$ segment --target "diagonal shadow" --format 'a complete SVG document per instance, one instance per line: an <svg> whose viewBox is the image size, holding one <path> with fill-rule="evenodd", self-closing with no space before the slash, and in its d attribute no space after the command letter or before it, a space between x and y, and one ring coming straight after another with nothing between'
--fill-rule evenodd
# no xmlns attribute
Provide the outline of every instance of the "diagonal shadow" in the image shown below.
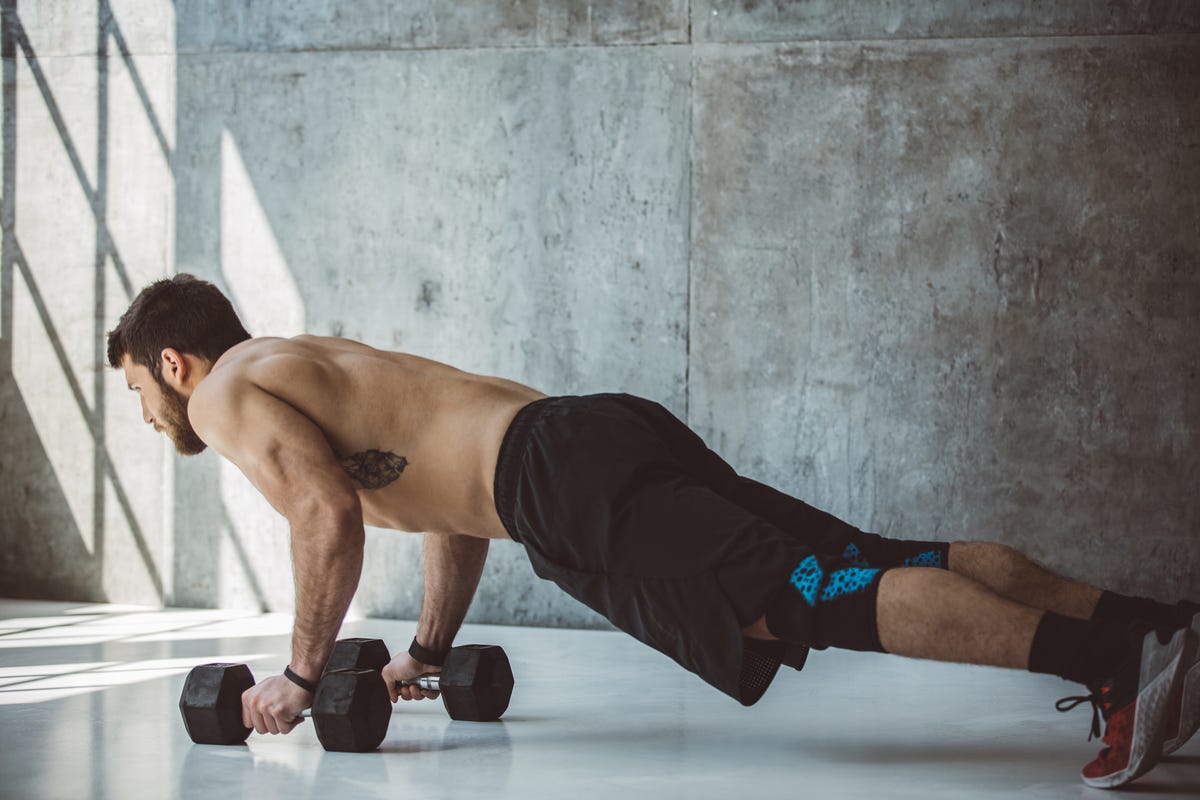
<svg viewBox="0 0 1200 800"><path fill-rule="evenodd" d="M80 412L96 444L97 495L103 493L103 476L109 479L160 602L165 598L161 577L104 440L102 404L103 380L99 371L96 379L97 406L90 409L27 261L15 237L16 102L16 62L18 50L23 55L96 222L97 322L103 319L103 270L111 262L127 298L134 296L133 284L106 222L106 127L102 123L98 142L99 160L95 187L89 179L78 150L67 129L66 122L17 13L15 0L3 0L2 8L4 71L4 191L2 215L4 236L3 271L0 281L4 369L11 370L13 281L14 271L19 270L28 288L38 314ZM172 153L127 43L107 0L99 0L99 24L97 34L97 53L100 76L97 112L103 122L107 114L107 42L110 35L116 44L169 167ZM249 562L239 542L235 544L240 560L249 573ZM265 608L261 588L253 575L250 581ZM98 534L104 520L95 519Z"/></svg>
<svg viewBox="0 0 1200 800"><path fill-rule="evenodd" d="M44 639L36 639L36 643L28 644L18 643L14 646L11 642L7 643L10 649L17 649L25 647L37 648L40 653L53 648L84 647L98 644L103 645L138 643L148 637L165 636L187 631L213 627L221 622L209 619L175 625L167 628L154 628L142 631L135 631L120 635L110 636L83 643L65 636L62 641L54 641L48 642ZM5 688L34 680L41 680L48 676L41 675L4 684L0 691ZM79 663L72 659L61 661L52 661L44 658L39 659L40 663L49 665L60 663ZM106 622L112 618L106 615L99 619L93 618L88 622ZM82 630L78 638L89 638L89 632ZM102 666L94 669L104 669Z"/></svg>
<svg viewBox="0 0 1200 800"><path fill-rule="evenodd" d="M13 242L15 256L13 260L20 271L61 369L68 382L71 393L93 437L99 441L98 431L102 429L102 421L97 420L88 405L82 389L70 367L70 362L36 281L14 237ZM130 502L106 446L98 446L103 470L110 480L128 525L133 533L139 553L153 582L158 599L161 603L165 596L160 574L135 516ZM262 611L268 611L270 606L250 559L238 535L230 514L222 502L221 507L222 519L239 562Z"/></svg>
<svg viewBox="0 0 1200 800"><path fill-rule="evenodd" d="M164 594L162 579L133 510L128 497L107 449L102 443L102 438L98 432L104 423L98 419L88 405L81 386L75 376L57 330L50 316L42 294L26 261L18 243L13 236L12 243L12 261L20 272L59 364L77 406L96 444L103 471L108 477L153 585L159 602L163 602Z"/></svg>
<svg viewBox="0 0 1200 800"><path fill-rule="evenodd" d="M165 596L161 577L104 440L101 399L102 381L98 380L96 409L90 408L29 265L15 237L16 61L18 51L23 55L96 222L96 269L101 272L110 260L127 298L133 298L134 287L106 223L106 132L102 130L99 137L100 162L94 186L90 180L60 108L16 10L16 0L3 0L4 96L4 191L2 217L4 231L3 280L3 323L4 367L11 368L11 313L14 271L20 272L76 404L96 444L96 471L108 478L161 603ZM99 0L97 55L101 72L97 112L103 117L107 112L107 40L111 36L129 73L140 102L169 167L173 153L126 40L107 0ZM221 513L238 561L262 610L270 608L263 588L226 508L222 504ZM97 320L103 318L102 284L97 287Z"/></svg>
<svg viewBox="0 0 1200 800"><path fill-rule="evenodd" d="M250 559L242 543L227 507L222 500L220 506L221 522L228 532L229 537L240 565L258 602L260 612L267 612L271 610Z"/></svg>
<svg viewBox="0 0 1200 800"><path fill-rule="evenodd" d="M11 36L24 55L28 67L66 152L81 188L84 192L95 216L105 252L110 258L128 298L133 299L133 286L126 267L117 249L101 212L102 197L88 178L78 151L69 133L63 116L35 53L17 14L14 10L5 15L5 20L11 27Z"/></svg>
<svg viewBox="0 0 1200 800"><path fill-rule="evenodd" d="M113 37L133 84L144 112L153 130L166 163L171 164L172 152L139 72L134 63L130 49L113 14L110 4L105 0L101 0L100 12L101 18L101 29L106 31Z"/></svg>
<svg viewBox="0 0 1200 800"><path fill-rule="evenodd" d="M41 631L56 631L61 629L83 625L102 619L107 619L111 617L101 614L83 616L78 619L70 619L66 621L40 627L26 627L0 632L0 638L19 635ZM118 612L112 616L121 616L138 612Z"/></svg>

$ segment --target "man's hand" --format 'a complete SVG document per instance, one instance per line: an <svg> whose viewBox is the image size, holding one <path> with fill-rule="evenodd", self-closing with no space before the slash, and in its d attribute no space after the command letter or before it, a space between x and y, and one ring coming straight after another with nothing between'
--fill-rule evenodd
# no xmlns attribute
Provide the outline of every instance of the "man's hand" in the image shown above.
<svg viewBox="0 0 1200 800"><path fill-rule="evenodd" d="M408 700L435 699L439 696L438 692L426 690L414 685L401 685L401 681L412 680L426 674L439 673L442 667L423 664L417 661L406 651L400 651L381 672L387 686L391 700L394 704L399 699Z"/></svg>
<svg viewBox="0 0 1200 800"><path fill-rule="evenodd" d="M310 706L313 695L281 675L270 677L246 691L242 694L243 724L254 729L259 733L284 734L288 733L303 721L299 713Z"/></svg>

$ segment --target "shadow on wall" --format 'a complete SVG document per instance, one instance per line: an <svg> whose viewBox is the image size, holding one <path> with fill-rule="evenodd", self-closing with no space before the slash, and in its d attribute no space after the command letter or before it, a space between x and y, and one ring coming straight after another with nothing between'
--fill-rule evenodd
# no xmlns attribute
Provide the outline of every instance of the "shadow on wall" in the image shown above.
<svg viewBox="0 0 1200 800"><path fill-rule="evenodd" d="M164 585L163 549L147 539L106 441L105 332L124 307L112 308L105 301L119 286L119 295L129 302L141 287L135 286L108 225L110 140L109 57L119 58L167 166L173 157L165 130L110 5L100 0L97 8L94 171L90 177L85 166L88 144L72 138L63 110L21 21L17 0L2 0L3 93L3 249L0 258L0 415L6 459L0 463L0 578L5 595L95 601L106 601L106 505L115 502L157 602L173 601ZM53 321L62 287L45 285L58 265L30 265L17 237L18 69L23 67L21 80L31 80L52 124L92 216L95 231L91 294L90 364L79 362L79 329L67 331ZM249 557L237 538L233 523L218 498L219 524L206 527L210 538L227 530L233 540L232 552L261 608L267 605ZM44 410L36 397L54 385L65 387L68 397ZM19 335L40 338L15 349L14 309L18 304L26 315ZM77 432L85 431L91 453L90 470L74 462L81 447ZM32 352L54 355L37 360L17 357ZM196 551L216 554L219 541ZM185 522L189 517L177 503L176 515ZM195 576L196 563L187 568L185 579ZM73 508L73 495L89 497ZM77 414L82 423L59 416ZM77 471L65 476L64 464ZM117 565L109 565L108 572L117 575ZM210 459L207 467L215 474L215 463Z"/></svg>
<svg viewBox="0 0 1200 800"><path fill-rule="evenodd" d="M218 117L212 117L197 125L178 125L179 148L188 153L187 168L176 175L178 217L189 224L177 227L176 253L179 272L190 272L216 284L229 297L247 329L255 336L293 336L306 332L305 305L235 138ZM277 584L260 576L252 565L286 563L290 557L285 543L262 533L279 529L280 521L273 511L266 514L226 501L227 482L245 482L235 470L222 470L220 461L212 452L202 457L178 460L175 472L174 530L175 544L173 603L192 606L250 608L266 611L289 607L290 600L270 591ZM177 93L181 107L190 102L191 83L182 75L178 78Z"/></svg>
<svg viewBox="0 0 1200 800"><path fill-rule="evenodd" d="M2 281L0 389L8 452L20 454L20 461L8 459L0 475L7 497L2 518L4 532L13 539L5 549L5 593L102 600L106 487L114 493L160 602L164 595L160 573L129 503L128 494L112 462L105 442L103 370L93 369L90 387L81 379L50 316L44 291L38 284L16 237L17 92L16 79L18 61L24 59L95 218L93 362L97 365L104 363L104 301L109 264L128 296L131 290L128 274L107 229L107 62L111 40L136 77L128 50L106 3L101 1L97 34L97 162L94 185L85 172L78 144L71 138L58 104L20 21L16 0L5 0L2 7L3 77L3 228ZM14 287L17 274L56 359L59 368L92 442L92 530L87 538L79 528L20 389L14 367ZM58 512L52 523L45 519L46 508ZM146 112L157 122L150 107Z"/></svg>
<svg viewBox="0 0 1200 800"><path fill-rule="evenodd" d="M102 584L102 549L90 550L69 509L68 501L52 467L49 456L42 446L24 400L9 371L0 380L0 421L5 429L5 448L8 453L20 453L20 459L6 458L0 465L0 528L7 542L0 550L0 577L6 597L76 598L94 601L107 601ZM52 519L47 519L47 509L57 510ZM30 565L39 565L39 569L30 569Z"/></svg>

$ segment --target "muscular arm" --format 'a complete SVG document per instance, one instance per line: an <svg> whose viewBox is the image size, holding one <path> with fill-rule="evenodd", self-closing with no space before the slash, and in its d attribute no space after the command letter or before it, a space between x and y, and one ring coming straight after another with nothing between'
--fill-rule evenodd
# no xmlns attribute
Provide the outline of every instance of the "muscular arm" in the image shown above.
<svg viewBox="0 0 1200 800"><path fill-rule="evenodd" d="M449 649L473 599L488 553L489 540L463 535L425 534L423 547L424 595L421 615L418 623L417 640L425 648L435 651L443 651Z"/></svg>
<svg viewBox="0 0 1200 800"><path fill-rule="evenodd" d="M361 515L322 508L299 520L290 520L292 552L295 587L295 618L292 642L292 670L314 683L319 677L332 650L335 638L358 584L362 568L364 535Z"/></svg>
<svg viewBox="0 0 1200 800"><path fill-rule="evenodd" d="M418 643L427 649L437 652L449 650L466 614L482 573L488 550L488 540L462 535L448 535L425 533L423 545L423 557L425 584L423 603L416 636ZM403 648L382 671L392 702L436 697L438 693L407 685L402 682L439 669L436 665L419 663Z"/></svg>
<svg viewBox="0 0 1200 800"><path fill-rule="evenodd" d="M188 411L198 435L238 467L290 525L296 599L291 668L301 676L315 681L320 675L359 580L363 555L364 534L361 507L352 486L320 429L296 409L245 379L210 377L193 395Z"/></svg>

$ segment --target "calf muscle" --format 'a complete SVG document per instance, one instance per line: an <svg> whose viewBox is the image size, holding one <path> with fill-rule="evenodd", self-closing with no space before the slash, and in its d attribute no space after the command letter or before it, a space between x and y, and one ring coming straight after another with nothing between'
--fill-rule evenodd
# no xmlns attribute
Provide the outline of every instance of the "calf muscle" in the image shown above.
<svg viewBox="0 0 1200 800"><path fill-rule="evenodd" d="M878 633L884 649L891 653L918 658L1026 669L1031 642L1043 612L1001 597L984 585L958 574L935 569L897 568L886 572L881 579L877 604Z"/></svg>
<svg viewBox="0 0 1200 800"><path fill-rule="evenodd" d="M982 584L1001 596L1025 605L1081 619L1090 619L1101 593L1100 589L1060 576L1041 566L1011 547L994 542L955 542L950 546L949 565L951 571Z"/></svg>

